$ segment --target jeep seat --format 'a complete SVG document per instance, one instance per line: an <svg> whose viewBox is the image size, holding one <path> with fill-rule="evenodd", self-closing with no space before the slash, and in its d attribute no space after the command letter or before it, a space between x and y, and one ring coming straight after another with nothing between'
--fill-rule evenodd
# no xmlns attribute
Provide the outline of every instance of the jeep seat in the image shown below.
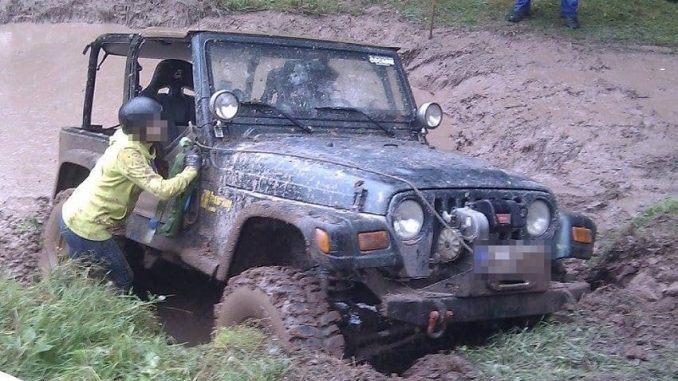
<svg viewBox="0 0 678 381"><path fill-rule="evenodd" d="M183 60L171 59L167 59L160 62L156 67L152 78L149 84L139 95L147 96L156 99L163 107L163 113L162 117L168 121L168 132L169 142L175 140L181 133L179 126L188 126L190 120L195 122L195 107L194 96L188 95L184 93L184 89L193 90L192 64ZM169 89L167 93L160 93L165 88Z"/></svg>

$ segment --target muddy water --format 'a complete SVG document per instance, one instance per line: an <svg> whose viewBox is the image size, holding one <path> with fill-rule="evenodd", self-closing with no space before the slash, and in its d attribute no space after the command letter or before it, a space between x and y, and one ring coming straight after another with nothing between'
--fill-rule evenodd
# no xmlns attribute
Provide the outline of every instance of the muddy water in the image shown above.
<svg viewBox="0 0 678 381"><path fill-rule="evenodd" d="M57 169L58 147L58 132L61 127L79 125L81 120L86 73L87 57L82 54L83 47L101 33L124 30L119 26L74 24L49 25L11 24L0 26L0 121L0 187L0 203L10 197L23 196L34 197L50 194ZM96 96L95 122L113 123L122 95L122 59L111 56L102 71L101 79Z"/></svg>

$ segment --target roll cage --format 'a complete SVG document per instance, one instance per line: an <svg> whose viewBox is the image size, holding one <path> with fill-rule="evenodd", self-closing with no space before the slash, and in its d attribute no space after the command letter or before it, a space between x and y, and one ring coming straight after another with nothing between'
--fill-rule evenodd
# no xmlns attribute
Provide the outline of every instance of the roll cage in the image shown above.
<svg viewBox="0 0 678 381"><path fill-rule="evenodd" d="M262 44L274 44L278 46L297 47L309 47L321 49L359 51L370 54L389 54L397 58L398 47L384 47L347 42L316 40L307 38L194 30L188 31L169 31L150 28L137 33L113 33L101 35L85 47L83 54L89 54L86 84L81 128L91 131L102 131L102 126L92 124L92 114L97 72L109 55L126 57L125 72L123 83L123 99L127 100L139 94L141 87L139 83L140 58L162 59L171 58L186 60L193 63L193 73L196 104L196 122L199 127L212 125L215 121L209 109L209 99L213 92L209 82L210 72L206 56L206 45L212 41L217 41ZM401 64L396 66L400 77L406 84L405 99L414 116L416 106ZM206 141L211 144L214 140L210 129L201 129Z"/></svg>

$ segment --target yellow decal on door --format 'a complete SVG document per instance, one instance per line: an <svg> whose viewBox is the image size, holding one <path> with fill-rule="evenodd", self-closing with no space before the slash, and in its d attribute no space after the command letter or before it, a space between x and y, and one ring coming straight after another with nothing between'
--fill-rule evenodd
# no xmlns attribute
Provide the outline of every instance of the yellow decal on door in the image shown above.
<svg viewBox="0 0 678 381"><path fill-rule="evenodd" d="M222 208L226 210L230 210L233 206L233 202L232 200L216 194L210 190L205 189L202 193L200 202L200 206L210 212L216 212L218 208Z"/></svg>

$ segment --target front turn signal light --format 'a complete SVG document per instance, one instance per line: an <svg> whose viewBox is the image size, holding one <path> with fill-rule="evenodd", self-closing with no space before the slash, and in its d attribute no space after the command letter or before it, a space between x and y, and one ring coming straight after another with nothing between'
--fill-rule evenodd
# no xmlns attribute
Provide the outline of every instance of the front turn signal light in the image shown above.
<svg viewBox="0 0 678 381"><path fill-rule="evenodd" d="M371 232L364 232L358 234L358 239L359 247L360 251L371 251L384 249L388 248L389 244L389 236L387 231L375 231Z"/></svg>
<svg viewBox="0 0 678 381"><path fill-rule="evenodd" d="M580 243L589 244L593 242L593 239L591 230L583 227L572 227L572 236L573 240Z"/></svg>
<svg viewBox="0 0 678 381"><path fill-rule="evenodd" d="M325 254L329 254L330 250L330 237L328 233L320 228L315 228L315 241L317 246L319 250Z"/></svg>

